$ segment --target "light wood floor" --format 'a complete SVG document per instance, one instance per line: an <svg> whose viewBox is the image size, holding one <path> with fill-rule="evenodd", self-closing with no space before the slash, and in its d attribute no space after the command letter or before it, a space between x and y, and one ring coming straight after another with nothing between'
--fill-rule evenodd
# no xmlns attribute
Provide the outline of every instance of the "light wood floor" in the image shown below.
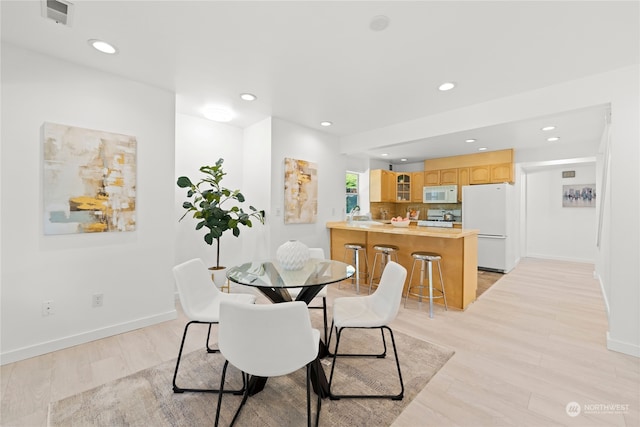
<svg viewBox="0 0 640 427"><path fill-rule="evenodd" d="M407 308L402 308L392 326L395 330L454 349L456 353L396 420L394 426L617 426L640 426L640 359L607 350L605 343L607 324L598 282L593 279L591 265L553 261L524 259L512 273L504 276L464 312L436 307L434 319L428 319L426 303L419 309L416 301L410 301ZM45 426L49 403L176 357L185 319L181 315L179 319L0 367L1 401L0 426ZM188 338L187 350L200 348L204 339L205 327ZM329 291L329 303L334 297L354 295L351 286L333 287ZM574 418L566 414L566 405L574 401L582 405L582 413ZM628 410L612 414L597 405L628 405Z"/></svg>

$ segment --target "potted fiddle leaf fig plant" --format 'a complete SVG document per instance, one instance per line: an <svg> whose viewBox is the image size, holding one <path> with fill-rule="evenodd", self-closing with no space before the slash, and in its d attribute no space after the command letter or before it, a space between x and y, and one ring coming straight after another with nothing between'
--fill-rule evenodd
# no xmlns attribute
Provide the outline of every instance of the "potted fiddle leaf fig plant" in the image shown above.
<svg viewBox="0 0 640 427"><path fill-rule="evenodd" d="M224 159L220 158L213 166L203 166L199 169L203 176L200 180L194 183L191 179L185 176L180 176L177 181L178 187L187 189L187 201L183 202L183 207L186 211L179 221L183 220L190 212L197 221L195 230L205 229L204 241L211 246L216 241L216 264L209 269L214 271L214 281L219 288L226 282L225 267L220 265L220 238L226 231L231 231L236 238L240 235L240 226L252 227L252 217L264 224L265 211L249 206L249 212L245 212L242 207L237 204L245 202L245 198L239 190L231 190L222 186L221 181L226 174L223 170Z"/></svg>

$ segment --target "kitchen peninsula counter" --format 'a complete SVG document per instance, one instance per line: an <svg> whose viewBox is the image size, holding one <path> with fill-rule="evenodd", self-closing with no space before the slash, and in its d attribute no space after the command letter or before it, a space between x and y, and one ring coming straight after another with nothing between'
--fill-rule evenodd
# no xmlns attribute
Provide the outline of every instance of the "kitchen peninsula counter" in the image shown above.
<svg viewBox="0 0 640 427"><path fill-rule="evenodd" d="M387 244L398 246L398 262L408 270L403 296L407 289L413 261L411 253L417 251L437 252L442 256L443 279L449 307L464 309L476 299L477 283L477 229L466 229L430 227L419 227L413 223L407 228L395 227L390 224L375 224L371 222L360 223L356 221L350 224L344 221L326 223L331 235L331 259L344 260L345 253L344 243L360 243L366 246L369 266L372 266L375 253L373 246ZM433 269L434 286L439 288L437 268ZM420 270L417 265L414 274L414 283L418 282ZM433 301L439 304L444 304L440 298ZM353 263L352 259L344 262Z"/></svg>

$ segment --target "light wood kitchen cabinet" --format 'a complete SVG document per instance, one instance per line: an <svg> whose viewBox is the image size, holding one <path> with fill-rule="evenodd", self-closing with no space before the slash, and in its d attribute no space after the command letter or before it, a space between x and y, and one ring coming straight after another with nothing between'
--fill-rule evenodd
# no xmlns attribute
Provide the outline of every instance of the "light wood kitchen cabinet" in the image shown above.
<svg viewBox="0 0 640 427"><path fill-rule="evenodd" d="M406 173L401 172L396 174L396 202L411 202L411 173Z"/></svg>
<svg viewBox="0 0 640 427"><path fill-rule="evenodd" d="M440 181L440 170L426 170L424 173L424 186L434 186L439 185Z"/></svg>
<svg viewBox="0 0 640 427"><path fill-rule="evenodd" d="M458 185L458 168L448 169L440 170L440 178L439 185Z"/></svg>
<svg viewBox="0 0 640 427"><path fill-rule="evenodd" d="M491 165L490 172L490 177L491 183L513 182L513 163L505 163L503 164L497 164Z"/></svg>
<svg viewBox="0 0 640 427"><path fill-rule="evenodd" d="M459 168L458 171L458 201L462 203L462 187L470 184L469 177L470 179L470 173L469 168Z"/></svg>
<svg viewBox="0 0 640 427"><path fill-rule="evenodd" d="M370 170L370 202L396 202L396 174L391 171L380 169Z"/></svg>
<svg viewBox="0 0 640 427"><path fill-rule="evenodd" d="M411 172L411 203L422 203L423 201L424 174L424 172Z"/></svg>
<svg viewBox="0 0 640 427"><path fill-rule="evenodd" d="M469 183L473 185L476 184L485 184L490 183L490 179L491 175L490 170L491 169L490 165L484 165L480 166L476 166L470 167L469 179Z"/></svg>

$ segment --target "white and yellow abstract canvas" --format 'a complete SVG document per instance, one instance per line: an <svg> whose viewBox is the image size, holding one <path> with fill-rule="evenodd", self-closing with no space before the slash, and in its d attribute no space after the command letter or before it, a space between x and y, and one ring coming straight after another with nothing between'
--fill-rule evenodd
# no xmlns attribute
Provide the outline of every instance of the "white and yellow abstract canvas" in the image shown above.
<svg viewBox="0 0 640 427"><path fill-rule="evenodd" d="M285 158L285 180L284 185L285 195L284 200L285 204L284 215L284 224L303 223L315 223L317 216L317 205L318 189L317 168L316 164L308 161L289 158Z"/></svg>
<svg viewBox="0 0 640 427"><path fill-rule="evenodd" d="M75 127L61 124L45 123L43 127L43 151L44 234L48 235L103 232L122 232L136 230L136 137Z"/></svg>

